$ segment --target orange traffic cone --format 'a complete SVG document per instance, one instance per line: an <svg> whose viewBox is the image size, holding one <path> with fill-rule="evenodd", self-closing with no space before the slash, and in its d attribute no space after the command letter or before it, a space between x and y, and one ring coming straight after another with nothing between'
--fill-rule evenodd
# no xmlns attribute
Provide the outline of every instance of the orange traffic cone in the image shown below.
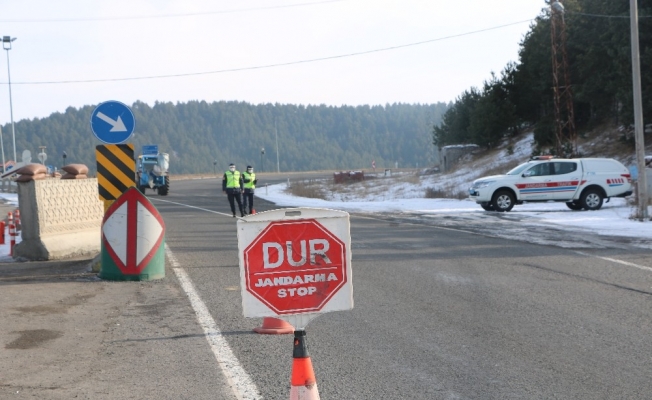
<svg viewBox="0 0 652 400"><path fill-rule="evenodd" d="M269 317L264 317L262 326L253 329L255 332L263 334L286 334L294 332L294 327L286 321L280 319Z"/></svg>
<svg viewBox="0 0 652 400"><path fill-rule="evenodd" d="M255 209L252 209L251 213L252 215L255 214L256 214L256 213Z"/></svg>
<svg viewBox="0 0 652 400"><path fill-rule="evenodd" d="M295 331L293 355L293 362L291 379L290 400L319 400L320 398L318 391L317 384L310 357L308 353L306 337L306 332L302 330L300 331Z"/></svg>

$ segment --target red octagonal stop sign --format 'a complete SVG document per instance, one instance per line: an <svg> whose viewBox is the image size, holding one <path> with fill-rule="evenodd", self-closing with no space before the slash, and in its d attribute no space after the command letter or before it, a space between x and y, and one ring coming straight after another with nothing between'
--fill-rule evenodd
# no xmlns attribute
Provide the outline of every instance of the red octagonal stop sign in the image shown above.
<svg viewBox="0 0 652 400"><path fill-rule="evenodd" d="M345 244L314 219L271 222L251 243L244 251L244 267L246 283L246 290L265 304L279 315L318 312L347 281L347 260Z"/></svg>

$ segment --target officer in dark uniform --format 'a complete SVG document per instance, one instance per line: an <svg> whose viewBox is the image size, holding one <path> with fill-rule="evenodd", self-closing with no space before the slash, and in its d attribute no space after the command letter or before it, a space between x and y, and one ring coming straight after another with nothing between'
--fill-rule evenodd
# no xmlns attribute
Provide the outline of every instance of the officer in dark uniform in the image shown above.
<svg viewBox="0 0 652 400"><path fill-rule="evenodd" d="M243 181L241 173L237 171L235 165L231 163L228 170L224 173L222 185L223 192L227 194L228 200L234 217L236 217L235 202L237 202L242 217L244 217L244 212L242 204L241 195L243 188Z"/></svg>

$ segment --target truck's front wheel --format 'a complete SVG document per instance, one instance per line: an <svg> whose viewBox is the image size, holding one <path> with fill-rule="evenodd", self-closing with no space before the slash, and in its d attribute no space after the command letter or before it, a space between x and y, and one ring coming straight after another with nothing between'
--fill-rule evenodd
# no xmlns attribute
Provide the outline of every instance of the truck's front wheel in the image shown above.
<svg viewBox="0 0 652 400"><path fill-rule="evenodd" d="M494 209L492 203L488 202L483 202L479 205L486 211L494 211Z"/></svg>
<svg viewBox="0 0 652 400"><path fill-rule="evenodd" d="M491 204L492 204L495 211L502 212L507 212L511 210L515 204L515 200L514 196L510 191L506 190L500 190L494 194Z"/></svg>

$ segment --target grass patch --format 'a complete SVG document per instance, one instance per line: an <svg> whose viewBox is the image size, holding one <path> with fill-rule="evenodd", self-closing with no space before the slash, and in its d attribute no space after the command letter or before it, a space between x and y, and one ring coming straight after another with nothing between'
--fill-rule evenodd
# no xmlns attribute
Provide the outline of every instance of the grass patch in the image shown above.
<svg viewBox="0 0 652 400"><path fill-rule="evenodd" d="M292 181L288 187L286 188L286 192L295 196L307 198L326 199L326 192L321 181L311 179L307 180Z"/></svg>
<svg viewBox="0 0 652 400"><path fill-rule="evenodd" d="M435 198L456 199L460 200L468 198L468 192L464 190L460 190L459 188L454 188L451 186L447 187L437 187L427 188L425 192L425 198Z"/></svg>

